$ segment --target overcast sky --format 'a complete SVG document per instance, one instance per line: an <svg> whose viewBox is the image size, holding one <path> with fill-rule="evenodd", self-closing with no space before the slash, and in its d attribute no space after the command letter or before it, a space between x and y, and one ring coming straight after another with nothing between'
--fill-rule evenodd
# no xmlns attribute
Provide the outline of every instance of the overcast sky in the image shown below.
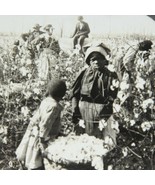
<svg viewBox="0 0 155 185"><path fill-rule="evenodd" d="M155 34L155 22L150 18L146 16L142 15L89 15L84 15L84 20L89 24L91 31L92 34L121 34L126 33L130 34L130 33ZM21 15L0 15L0 32L15 32L19 33L26 32L32 29L33 25L37 23L38 23L43 26L47 24L52 24L55 29L54 31L58 36L60 33L60 28L64 27L63 28L63 35L66 36L70 36L72 33L74 29L76 22L77 16L75 15Z"/></svg>

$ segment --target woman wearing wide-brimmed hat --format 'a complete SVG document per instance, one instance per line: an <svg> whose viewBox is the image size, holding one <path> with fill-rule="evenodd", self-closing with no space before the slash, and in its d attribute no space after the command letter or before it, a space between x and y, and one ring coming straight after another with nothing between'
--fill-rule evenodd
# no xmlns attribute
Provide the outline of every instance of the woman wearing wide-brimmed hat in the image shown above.
<svg viewBox="0 0 155 185"><path fill-rule="evenodd" d="M51 24L49 24L45 26L44 29L44 30L49 32L49 30L52 34L54 28L53 27Z"/></svg>
<svg viewBox="0 0 155 185"><path fill-rule="evenodd" d="M43 27L38 24L35 24L33 27L34 30L40 30L40 28Z"/></svg>
<svg viewBox="0 0 155 185"><path fill-rule="evenodd" d="M117 95L118 87L114 85L118 79L116 73L108 70L107 65L108 67L108 62L107 58L111 51L102 43L97 44L93 45L87 49L85 56L85 61L89 67L82 71L75 81L72 87L70 96L71 96L72 101L73 121L76 125L81 118L84 122L85 132L90 135L93 135L100 138L104 138L104 134L106 129L105 128L102 132L99 128L99 121L103 120L107 121L113 112L113 103ZM109 124L106 128L109 129Z"/></svg>
<svg viewBox="0 0 155 185"><path fill-rule="evenodd" d="M28 33L24 33L21 35L22 39L26 42L28 40L30 42L35 39L40 35L44 33L45 32L43 32L39 29L43 26L40 26L38 23L33 26L33 31L31 31Z"/></svg>
<svg viewBox="0 0 155 185"><path fill-rule="evenodd" d="M44 27L45 33L41 35L40 36L37 40L36 44L40 46L39 51L39 57L37 61L38 63L38 75L40 79L45 80L51 79L52 72L51 72L53 64L54 66L55 64L60 51L60 48L58 40L53 36L53 31L54 29L52 25L50 24L49 24Z"/></svg>
<svg viewBox="0 0 155 185"><path fill-rule="evenodd" d="M59 54L60 50L59 44L57 40L53 35L53 33L54 27L50 24L46 25L44 28L45 32L42 37L43 45L44 48L48 48L55 52L56 55Z"/></svg>

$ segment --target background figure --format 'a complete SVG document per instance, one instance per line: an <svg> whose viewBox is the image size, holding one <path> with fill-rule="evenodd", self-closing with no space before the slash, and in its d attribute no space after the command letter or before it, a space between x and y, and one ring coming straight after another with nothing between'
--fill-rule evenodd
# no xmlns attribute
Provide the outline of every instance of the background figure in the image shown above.
<svg viewBox="0 0 155 185"><path fill-rule="evenodd" d="M76 125L81 117L84 121L85 127L85 132L89 135L93 135L99 138L104 138L104 131L99 130L99 121L103 120L107 121L113 112L113 103L117 95L118 87L114 85L117 81L117 76L115 72L112 72L107 69L108 62L106 58L108 54L109 49L107 48L102 43L91 47L87 49L85 57L85 62L90 66L81 72L75 81L72 87L71 92L72 105L73 117L73 121ZM109 129L109 124L107 128Z"/></svg>
<svg viewBox="0 0 155 185"><path fill-rule="evenodd" d="M44 38L43 42L44 42L43 48L48 48L53 51L55 55L59 55L60 49L60 47L57 39L54 37L53 32L54 29L52 25L50 24L49 24L44 27L45 33L43 35L43 40Z"/></svg>
<svg viewBox="0 0 155 185"><path fill-rule="evenodd" d="M39 46L38 49L39 53L39 57L37 61L36 62L38 65L38 75L41 80L46 80L51 79L51 73L52 65L56 63L57 59L57 58L59 55L60 49L58 41L57 41L53 35L53 29L54 29L51 24L49 24L45 26L44 29L46 32L44 34L40 35L36 41L37 46Z"/></svg>
<svg viewBox="0 0 155 185"><path fill-rule="evenodd" d="M43 157L42 154L44 153L45 149L48 145L48 141L57 137L59 133L61 125L60 120L60 115L63 108L62 107L59 103L59 102L65 94L66 92L66 86L65 82L61 80L53 79L48 85L46 94L46 98L42 101L40 106L39 108L32 118L24 136L19 146L16 151L17 159L22 162L24 163L24 165L27 169L36 170L44 169Z"/></svg>
<svg viewBox="0 0 155 185"><path fill-rule="evenodd" d="M0 83L3 84L4 80L4 62L2 57L0 57ZM0 108L1 106L2 106L1 104ZM1 111L1 108L0 109ZM3 110L4 110L4 109L3 108Z"/></svg>
<svg viewBox="0 0 155 185"><path fill-rule="evenodd" d="M78 24L77 22L76 27L72 37L73 37L73 42L74 48L75 50L77 43L80 47L80 51L82 50L83 42L84 44L84 39L87 38L89 33L90 33L90 29L88 23L84 22L83 20L83 16L78 16Z"/></svg>
<svg viewBox="0 0 155 185"><path fill-rule="evenodd" d="M29 31L28 33L23 33L21 36L22 38L25 42L28 41L30 42L36 38L40 35L44 33L45 32L43 32L39 29L43 26L38 25L40 24L35 24L33 27L33 31Z"/></svg>
<svg viewBox="0 0 155 185"><path fill-rule="evenodd" d="M21 50L20 41L19 40L15 40L12 47L11 53L11 57L14 61L18 55L18 57L19 57L21 53L20 54Z"/></svg>
<svg viewBox="0 0 155 185"><path fill-rule="evenodd" d="M133 105L132 105L134 101L135 97L134 98L133 93L136 88L135 82L136 84L137 82L137 77L138 75L140 79L146 78L149 72L151 72L146 68L150 65L147 64L150 53L150 50L153 44L152 41L148 40L145 40L141 42L134 45L131 45L127 50L122 59L118 65L122 66L120 71L118 71L120 74L120 86L118 96L121 101L120 100L120 104L123 106L124 104L126 108L123 108L130 112L130 115L132 115L133 109L132 110ZM143 69L144 71L144 67L146 71L145 74L145 78L142 74ZM152 91L154 91L154 84L152 87ZM124 84L128 84L127 87L124 87ZM150 74L150 77L152 77L155 75ZM153 66L153 64L151 68L152 70ZM151 80L151 85L153 84Z"/></svg>
<svg viewBox="0 0 155 185"><path fill-rule="evenodd" d="M151 40L146 40L139 42L133 45L130 45L127 49L122 56L120 60L117 60L115 65L117 70L117 72L119 76L120 81L124 80L123 79L123 76L125 76L124 73L130 73L132 72L132 68L134 69L135 66L133 66L134 62L136 58L137 53L141 51L142 53L144 50L144 56L141 56L141 57L145 59L145 58L147 59L150 54L150 50L153 44ZM138 54L139 56L140 57L140 54Z"/></svg>

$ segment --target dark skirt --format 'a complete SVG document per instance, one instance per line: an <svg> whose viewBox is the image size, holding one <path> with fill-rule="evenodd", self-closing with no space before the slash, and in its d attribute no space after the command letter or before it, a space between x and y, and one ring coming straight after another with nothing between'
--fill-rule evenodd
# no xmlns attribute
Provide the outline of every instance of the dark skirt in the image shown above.
<svg viewBox="0 0 155 185"><path fill-rule="evenodd" d="M82 118L84 120L85 124L85 131L88 135L92 135L98 138L103 139L108 135L109 136L114 140L116 140L116 135L115 131L111 128L111 124L114 120L110 118L111 114L111 107L109 110L109 115L108 112L108 107L105 111L105 105L103 104L91 103L83 101L80 101L79 103L79 107ZM107 122L107 126L101 131L100 132L99 125L99 121L102 119L108 120Z"/></svg>

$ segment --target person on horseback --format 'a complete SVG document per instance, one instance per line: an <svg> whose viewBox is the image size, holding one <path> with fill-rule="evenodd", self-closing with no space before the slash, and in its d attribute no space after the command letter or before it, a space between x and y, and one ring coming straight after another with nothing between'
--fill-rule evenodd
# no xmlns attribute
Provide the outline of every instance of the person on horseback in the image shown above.
<svg viewBox="0 0 155 185"><path fill-rule="evenodd" d="M17 57L21 57L21 52L20 54L21 50L20 41L19 40L15 40L12 47L11 54L11 58L14 62Z"/></svg>
<svg viewBox="0 0 155 185"><path fill-rule="evenodd" d="M76 25L75 30L72 36L73 40L73 49L76 49L76 45L78 45L80 47L79 50L81 53L82 49L82 48L85 38L87 38L89 33L90 33L90 29L88 23L84 22L83 20L83 16L78 16L78 23Z"/></svg>

